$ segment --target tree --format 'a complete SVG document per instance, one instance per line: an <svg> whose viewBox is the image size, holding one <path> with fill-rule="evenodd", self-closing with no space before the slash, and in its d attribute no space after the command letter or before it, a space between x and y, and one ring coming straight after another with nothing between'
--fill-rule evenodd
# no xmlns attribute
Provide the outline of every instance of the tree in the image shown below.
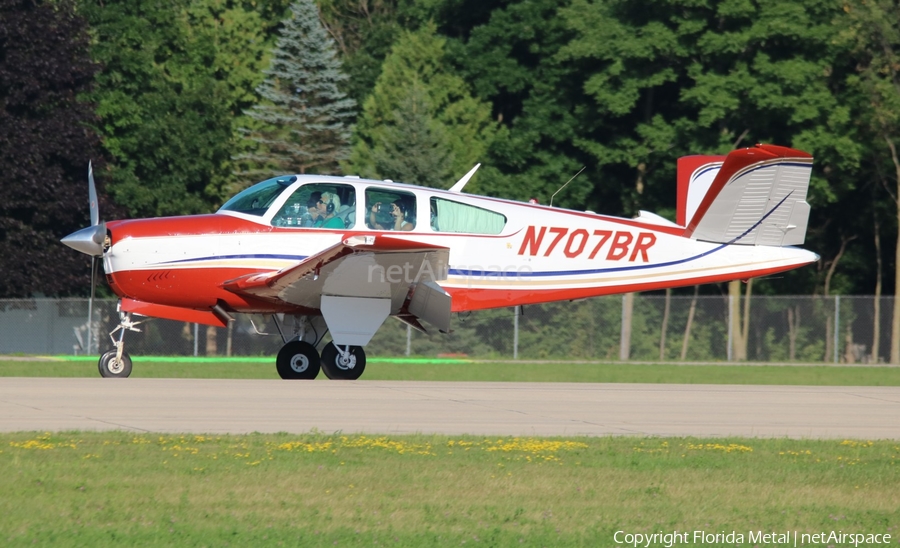
<svg viewBox="0 0 900 548"><path fill-rule="evenodd" d="M850 112L831 89L845 74L836 66L840 50L832 45L837 31L832 20L841 14L838 3L818 0L781 4L726 2L705 3L609 1L575 0L562 14L576 36L562 51L559 58L582 67L584 90L594 101L582 107L581 118L587 121L576 139L579 146L593 155L611 178L630 183L623 206L627 213L650 205L655 209L672 203L675 159L683 154L722 153L756 142L774 142L811 151L817 158L817 172L811 188L812 199L821 203L833 202L848 185L822 177L831 163L851 164L859 160L859 146L845 130L850 124Z"/></svg>
<svg viewBox="0 0 900 548"><path fill-rule="evenodd" d="M854 47L859 75L851 80L869 101L864 102L863 119L872 143L871 149L876 167L876 177L882 180L892 197L896 222L900 226L900 135L900 51L900 31L897 27L897 22L900 18L900 7L894 1L874 0L869 2L853 2L847 6L848 15L845 36ZM900 363L900 298L894 298L890 353L890 363ZM895 240L895 273L894 284L895 297L900 286L900 233Z"/></svg>
<svg viewBox="0 0 900 548"><path fill-rule="evenodd" d="M374 86L381 71L381 66L397 36L405 28L417 28L429 9L419 3L390 0L317 0L322 22L328 33L335 41L344 70L350 77L342 87L358 104L362 104Z"/></svg>
<svg viewBox="0 0 900 548"><path fill-rule="evenodd" d="M448 147L444 128L434 120L426 93L417 85L409 87L389 120L383 133L383 139L373 152L373 168L380 175L394 180L413 181L423 186L442 187L453 175L453 153Z"/></svg>
<svg viewBox="0 0 900 548"><path fill-rule="evenodd" d="M574 130L573 141L590 156L614 196L596 187L588 203L620 201L621 213L635 213L640 209L665 212L674 210L675 163L679 156L700 153L722 153L758 142L782 144L811 152L817 158L808 199L814 207L808 243L826 257L837 245L815 226L854 189L855 179L846 175L859 165L862 147L854 137L852 111L846 100L847 50L836 38L839 28L833 22L844 14L839 3L829 0L807 0L787 4L718 1L709 3L574 0L570 7L559 10L575 37L558 53L559 61L577 67L587 101L579 104L576 111L580 123ZM823 283L823 273L805 269L755 286L764 291L773 286L792 291L812 291Z"/></svg>
<svg viewBox="0 0 900 548"><path fill-rule="evenodd" d="M51 295L62 295L87 291L89 284L89 264L81 254L67 251L59 242L60 238L89 223L86 176L88 159L100 160L98 137L88 126L95 122L94 107L80 98L87 91L98 68L88 56L89 39L83 19L75 14L72 3L28 0L0 0L0 171L3 175L4 198L0 203L0 250L5 268L0 279L0 297L26 297L39 292Z"/></svg>
<svg viewBox="0 0 900 548"><path fill-rule="evenodd" d="M231 157L237 152L235 123L241 112L257 101L253 90L261 81L272 24L262 17L284 12L284 0L263 0L240 2L233 0L111 0L100 3L90 0L79 0L79 11L88 19L93 37L92 57L104 67L98 75L92 99L97 103L101 122L97 127L112 163L106 176L108 193L133 216L153 216L207 212L217 207L230 190L233 179Z"/></svg>
<svg viewBox="0 0 900 548"><path fill-rule="evenodd" d="M257 90L262 101L246 112L256 123L253 127L241 129L245 137L256 145L256 149L237 157L247 174L274 174L288 172L339 172L339 162L347 157L349 149L350 125L355 115L355 103L338 86L348 79L337 56L335 44L322 25L314 0L299 0L290 5L291 17L285 21L272 56L271 66L265 71L266 78Z"/></svg>
<svg viewBox="0 0 900 548"><path fill-rule="evenodd" d="M353 150L347 166L366 177L386 178L389 174L381 172L388 156L396 153L404 128L402 124L407 116L418 117L418 123L430 141L422 146L437 152L441 147L446 150L447 171L429 175L427 180L405 180L410 183L430 184L447 187L460 175L468 171L474 164L484 160L488 149L503 131L491 119L490 106L474 97L463 79L449 69L444 58L445 40L437 35L434 24L427 24L415 32L405 32L394 46L386 59L372 94L366 99L354 136ZM443 160L436 156L431 161L438 169L444 166ZM419 109L413 114L409 109Z"/></svg>
<svg viewBox="0 0 900 548"><path fill-rule="evenodd" d="M574 145L573 141L583 121L579 119L579 106L587 101L582 90L583 79L576 66L560 62L557 53L571 39L572 31L567 28L559 10L569 3L556 0L520 0L493 9L486 17L483 12L485 3L463 2L447 3L440 27L449 37L446 48L448 61L470 85L476 97L492 103L492 117L506 130L506 134L491 143L485 164L496 168L498 174L483 173L478 176L479 189L491 195L522 200L537 198L543 203L548 203L551 195L583 167L587 167L584 173L555 198L554 205L617 213L617 187L606 180L596 187L608 190L610 199L588 200L592 185L599 177L592 157Z"/></svg>

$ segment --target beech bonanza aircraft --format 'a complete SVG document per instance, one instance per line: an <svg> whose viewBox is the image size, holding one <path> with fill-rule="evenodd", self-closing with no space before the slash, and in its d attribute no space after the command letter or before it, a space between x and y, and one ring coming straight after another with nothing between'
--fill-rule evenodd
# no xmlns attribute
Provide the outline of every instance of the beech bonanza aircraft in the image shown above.
<svg viewBox="0 0 900 548"><path fill-rule="evenodd" d="M284 343L276 359L276 369L283 379L314 379L321 369L331 379L358 379L365 367L364 347L389 316L423 331L422 321L449 333L452 313L751 278L789 270L819 260L815 253L794 247L804 242L809 212L806 196L813 162L810 154L784 147L759 145L722 156L688 156L678 160L677 223L647 212L627 219L461 193L477 166L447 191L355 177L296 175L273 178L251 186L227 201L215 214L99 222L93 176L89 175L92 225L61 240L68 246L102 261L110 288L119 296L120 325L109 335L115 347L101 356L98 366L103 377L128 377L133 367L124 349L124 331L135 330L132 314L225 327L235 313L272 314ZM333 340L321 347L327 331Z"/></svg>

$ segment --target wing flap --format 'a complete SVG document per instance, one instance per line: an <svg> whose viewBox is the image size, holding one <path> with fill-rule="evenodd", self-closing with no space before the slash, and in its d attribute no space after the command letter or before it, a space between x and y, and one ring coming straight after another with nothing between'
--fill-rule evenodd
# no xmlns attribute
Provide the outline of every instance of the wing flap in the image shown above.
<svg viewBox="0 0 900 548"><path fill-rule="evenodd" d="M408 308L409 312L416 317L422 319L435 326L441 331L446 333L450 331L451 309L451 296L442 288L434 282L426 281L417 284Z"/></svg>

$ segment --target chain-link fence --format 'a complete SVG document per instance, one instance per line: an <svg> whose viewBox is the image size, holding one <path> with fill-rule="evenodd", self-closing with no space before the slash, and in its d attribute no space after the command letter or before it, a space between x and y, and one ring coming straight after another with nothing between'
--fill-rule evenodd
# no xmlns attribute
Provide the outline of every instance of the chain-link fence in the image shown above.
<svg viewBox="0 0 900 548"><path fill-rule="evenodd" d="M751 296L749 310L744 310L744 301L723 296L666 296L633 294L514 308L455 314L450 334L418 332L389 318L366 348L369 356L466 356L472 358L667 361L713 361L742 360L776 362L878 363L889 360L893 297L867 297ZM0 354L97 354L112 347L108 334L119 324L115 300L95 300L93 307L93 335L88 335L88 300L82 299L0 300ZM275 355L283 343L271 317L240 315L227 329L156 319L140 324L141 333L126 333L126 349L133 355L195 355L242 356Z"/></svg>

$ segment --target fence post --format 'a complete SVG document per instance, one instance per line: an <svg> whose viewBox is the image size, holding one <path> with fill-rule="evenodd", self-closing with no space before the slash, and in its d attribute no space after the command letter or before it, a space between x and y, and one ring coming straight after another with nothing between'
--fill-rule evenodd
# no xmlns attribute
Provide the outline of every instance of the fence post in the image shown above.
<svg viewBox="0 0 900 548"><path fill-rule="evenodd" d="M518 359L518 348L519 326L519 318L521 305L514 308L514 319L513 354L513 359L516 360Z"/></svg>
<svg viewBox="0 0 900 548"><path fill-rule="evenodd" d="M86 344L86 355L91 355L93 332L93 308L92 310L93 302L93 297L88 302L88 316ZM92 257L92 276L94 266ZM92 281L93 284L93 278ZM93 286L92 289L93 292Z"/></svg>
<svg viewBox="0 0 900 548"><path fill-rule="evenodd" d="M838 356L839 356L838 346L839 342L839 334L838 334L840 322L839 323L840 311L840 295L835 295L835 315L834 322L833 345L834 350L833 353L833 363L838 364L839 360Z"/></svg>
<svg viewBox="0 0 900 548"><path fill-rule="evenodd" d="M194 323L194 327L193 356L196 357L198 356L198 342L199 328L199 324Z"/></svg>
<svg viewBox="0 0 900 548"><path fill-rule="evenodd" d="M620 336L620 355L619 357L621 361L626 361L630 359L630 345L632 322L633 303L634 293L624 293L622 299L622 318Z"/></svg>
<svg viewBox="0 0 900 548"><path fill-rule="evenodd" d="M734 297L729 294L728 297L728 313L727 334L728 332L727 341L727 361L731 362L733 359L733 330L734 308Z"/></svg>
<svg viewBox="0 0 900 548"><path fill-rule="evenodd" d="M409 357L411 353L411 326L407 324L407 334L406 347L406 351L405 353L406 357Z"/></svg>

